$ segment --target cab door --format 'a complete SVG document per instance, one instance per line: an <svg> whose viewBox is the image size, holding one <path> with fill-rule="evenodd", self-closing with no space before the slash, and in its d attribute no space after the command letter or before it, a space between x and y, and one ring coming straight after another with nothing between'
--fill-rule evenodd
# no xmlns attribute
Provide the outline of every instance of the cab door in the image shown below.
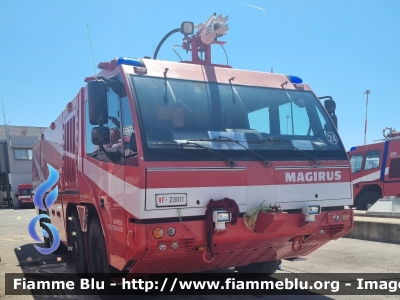
<svg viewBox="0 0 400 300"><path fill-rule="evenodd" d="M363 174L363 170L365 158L365 152L359 152L351 155L350 158L352 178L351 177L353 188L353 199L355 199L362 187L361 185L360 187L360 181L362 181Z"/></svg>

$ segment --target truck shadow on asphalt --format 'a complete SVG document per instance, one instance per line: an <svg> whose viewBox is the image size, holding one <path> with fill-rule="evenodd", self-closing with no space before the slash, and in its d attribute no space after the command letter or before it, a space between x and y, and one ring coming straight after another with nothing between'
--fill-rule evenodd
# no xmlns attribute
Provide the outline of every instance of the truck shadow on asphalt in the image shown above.
<svg viewBox="0 0 400 300"><path fill-rule="evenodd" d="M301 295L275 295L266 291L265 295L251 295L251 291L248 295L240 295L233 293L230 295L196 295L195 292L188 292L187 295L136 295L132 294L122 295L90 295L82 293L82 291L77 288L71 291L53 289L42 292L36 292L26 293L23 295L32 295L35 300L48 299L53 299L65 296L65 298L71 299L108 300L126 300L134 298L137 299L163 299L167 298L176 300L185 299L194 299L211 300L216 299L220 300L245 299L307 299L311 296L314 300L322 300L331 299L330 297L308 292ZM22 245L14 250L24 277L28 280L40 277L40 280L49 280L64 276L70 280L79 280L79 276L76 274L75 269L70 253L66 252L55 254L44 255L40 253L35 249L34 245L45 248L44 244L39 243L35 244L30 244ZM235 274L234 269L223 269L206 273L230 273ZM260 279L264 280L277 281L274 277L260 275ZM12 282L6 278L6 285L12 285Z"/></svg>

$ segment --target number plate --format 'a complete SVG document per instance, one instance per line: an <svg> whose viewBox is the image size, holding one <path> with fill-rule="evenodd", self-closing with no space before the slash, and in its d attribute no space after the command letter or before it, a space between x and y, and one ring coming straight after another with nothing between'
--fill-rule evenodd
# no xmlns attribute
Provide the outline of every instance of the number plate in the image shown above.
<svg viewBox="0 0 400 300"><path fill-rule="evenodd" d="M187 206L187 194L156 194L155 197L156 203L156 207L162 207L181 206Z"/></svg>

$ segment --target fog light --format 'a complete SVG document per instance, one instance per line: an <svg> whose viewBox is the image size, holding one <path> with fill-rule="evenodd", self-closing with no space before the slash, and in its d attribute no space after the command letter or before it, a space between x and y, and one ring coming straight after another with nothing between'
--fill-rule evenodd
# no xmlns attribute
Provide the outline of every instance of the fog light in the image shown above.
<svg viewBox="0 0 400 300"><path fill-rule="evenodd" d="M161 251L165 251L167 248L166 244L162 243L163 244L159 244L159 250Z"/></svg>
<svg viewBox="0 0 400 300"><path fill-rule="evenodd" d="M171 246L173 250L177 250L179 246L178 243L179 242L173 242Z"/></svg>
<svg viewBox="0 0 400 300"><path fill-rule="evenodd" d="M342 220L343 222L347 222L348 221L350 216L348 216L350 215L346 212L342 214Z"/></svg>
<svg viewBox="0 0 400 300"><path fill-rule="evenodd" d="M160 227L155 227L152 232L154 238L159 239L163 237L164 233L163 229Z"/></svg>
<svg viewBox="0 0 400 300"><path fill-rule="evenodd" d="M340 218L338 214L337 213L336 215L334 215L333 219L336 223Z"/></svg>
<svg viewBox="0 0 400 300"><path fill-rule="evenodd" d="M176 232L175 228L171 227L167 230L167 234L170 236L174 236Z"/></svg>
<svg viewBox="0 0 400 300"><path fill-rule="evenodd" d="M320 233L321 235L325 235L325 230L324 229L320 229Z"/></svg>

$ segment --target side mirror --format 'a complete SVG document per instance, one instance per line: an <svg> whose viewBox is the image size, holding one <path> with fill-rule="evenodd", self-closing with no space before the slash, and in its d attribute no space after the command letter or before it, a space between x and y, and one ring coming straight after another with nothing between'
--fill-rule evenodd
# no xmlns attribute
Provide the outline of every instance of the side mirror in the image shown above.
<svg viewBox="0 0 400 300"><path fill-rule="evenodd" d="M104 81L100 80L89 81L88 86L89 122L92 125L102 125L108 123L107 93L108 87Z"/></svg>
<svg viewBox="0 0 400 300"><path fill-rule="evenodd" d="M110 142L110 132L108 127L93 127L91 133L91 139L93 144L96 145L100 145L109 144Z"/></svg>
<svg viewBox="0 0 400 300"><path fill-rule="evenodd" d="M132 132L132 133L130 137L129 146L130 150L135 151L133 152L137 152L137 146L135 136L135 132Z"/></svg>
<svg viewBox="0 0 400 300"><path fill-rule="evenodd" d="M335 114L336 106L336 102L329 96L325 96L323 97L319 97L320 101L322 99L328 99L324 101L324 106L334 124L337 130L338 128L338 122L337 117Z"/></svg>
<svg viewBox="0 0 400 300"><path fill-rule="evenodd" d="M327 99L329 100L325 100L324 103L325 108L329 114L331 114L335 112L336 108L336 104L334 100L332 99Z"/></svg>
<svg viewBox="0 0 400 300"><path fill-rule="evenodd" d="M16 193L15 196L16 197L18 198L18 195Z"/></svg>

